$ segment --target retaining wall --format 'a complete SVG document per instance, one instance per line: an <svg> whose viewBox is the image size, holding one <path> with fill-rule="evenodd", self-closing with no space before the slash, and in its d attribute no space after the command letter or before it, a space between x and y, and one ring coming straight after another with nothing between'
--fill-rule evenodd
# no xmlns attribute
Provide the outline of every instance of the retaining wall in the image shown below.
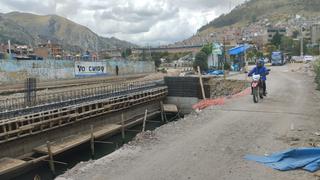
<svg viewBox="0 0 320 180"><path fill-rule="evenodd" d="M0 83L13 83L23 81L28 77L36 77L40 80L49 80L66 79L70 79L75 78L75 62L67 60L0 60ZM153 62L138 61L116 60L104 60L102 61L98 61L106 65L106 75L115 75L115 67L118 66L120 75L129 74L145 73L154 72L155 67Z"/></svg>
<svg viewBox="0 0 320 180"><path fill-rule="evenodd" d="M202 98L202 94L200 86L199 77L165 77L164 80L167 87L168 85L168 95L166 99L166 103L172 104L176 104L181 112L187 114L192 112L192 105L198 103ZM238 93L248 87L248 83L244 81L236 80L225 80L221 78L213 77L203 77L203 81L205 94L206 98L211 98L211 99L233 95Z"/></svg>
<svg viewBox="0 0 320 180"><path fill-rule="evenodd" d="M206 98L214 98L232 95L240 92L249 85L244 81L236 80L223 80L222 78L212 77L203 77L203 81L205 94ZM199 79L198 77L165 77L164 79L165 83L168 87L168 96L177 97L195 97L202 100L202 94Z"/></svg>

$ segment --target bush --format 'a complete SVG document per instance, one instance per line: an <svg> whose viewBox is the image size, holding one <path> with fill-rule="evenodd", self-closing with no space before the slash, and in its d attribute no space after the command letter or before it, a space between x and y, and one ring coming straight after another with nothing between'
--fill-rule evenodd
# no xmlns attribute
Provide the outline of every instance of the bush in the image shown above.
<svg viewBox="0 0 320 180"><path fill-rule="evenodd" d="M157 72L166 73L167 73L167 72L166 68L157 68Z"/></svg>
<svg viewBox="0 0 320 180"><path fill-rule="evenodd" d="M160 59L156 59L154 60L155 66L156 68L160 67L161 64L161 60Z"/></svg>
<svg viewBox="0 0 320 180"><path fill-rule="evenodd" d="M226 62L224 64L224 70L230 71L231 70L231 66L230 63Z"/></svg>
<svg viewBox="0 0 320 180"><path fill-rule="evenodd" d="M199 66L202 72L203 71L207 71L208 69L208 65L207 58L208 58L207 54L201 51L197 53L195 57L195 60L193 64L193 68L196 69L197 69L197 66Z"/></svg>

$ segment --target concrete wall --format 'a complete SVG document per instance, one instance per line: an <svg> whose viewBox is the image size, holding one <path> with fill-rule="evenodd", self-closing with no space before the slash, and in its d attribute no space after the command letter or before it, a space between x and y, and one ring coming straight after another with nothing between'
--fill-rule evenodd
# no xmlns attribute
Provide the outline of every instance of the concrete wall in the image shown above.
<svg viewBox="0 0 320 180"><path fill-rule="evenodd" d="M23 81L27 77L36 77L41 80L60 79L66 79L74 77L74 63L71 61L55 61L51 60L31 61L27 60L23 61L11 60L0 60L0 80L3 84L3 82L12 82Z"/></svg>
<svg viewBox="0 0 320 180"><path fill-rule="evenodd" d="M42 80L67 79L75 78L75 68L74 61L62 60L18 60L0 60L0 83L12 83L16 82L23 81L28 77L36 77ZM115 75L115 66L118 65L119 69L119 74L128 74L143 73L154 72L155 67L153 62L137 61L113 60L105 60L101 62L106 63L107 71L107 75Z"/></svg>
<svg viewBox="0 0 320 180"><path fill-rule="evenodd" d="M168 87L168 95L164 103L172 104L176 104L178 108L182 113L187 114L192 112L192 106L197 103L202 99L202 91L201 93L199 78L197 77L165 77L165 83ZM248 87L248 83L244 81L236 80L224 80L220 78L214 77L203 77L204 89L206 98L210 98L214 99L219 97L223 97L239 93L247 87Z"/></svg>
<svg viewBox="0 0 320 180"><path fill-rule="evenodd" d="M119 69L119 73L120 75L129 74L145 73L154 72L155 70L155 66L153 62L143 61L121 61L110 60L106 61L107 66L107 70L108 74L116 75L115 74L115 66L118 65Z"/></svg>
<svg viewBox="0 0 320 180"><path fill-rule="evenodd" d="M180 112L184 114L188 114L192 112L193 111L192 106L200 101L198 98L194 97L181 97L167 96L166 100L165 98L165 103L169 104L173 104L177 105L178 108Z"/></svg>

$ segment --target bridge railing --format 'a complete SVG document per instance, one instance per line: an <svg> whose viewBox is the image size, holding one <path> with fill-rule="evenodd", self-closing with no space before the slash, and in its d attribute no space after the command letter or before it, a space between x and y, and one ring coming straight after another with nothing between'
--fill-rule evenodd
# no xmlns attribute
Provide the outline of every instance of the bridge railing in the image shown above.
<svg viewBox="0 0 320 180"><path fill-rule="evenodd" d="M153 81L131 81L133 82L120 83L116 83L108 85L94 87L77 89L68 91L62 91L54 93L42 93L37 95L33 102L26 101L25 97L21 97L9 98L4 100L0 100L0 113L7 112L15 110L23 109L40 106L44 105L48 105L58 103L69 101L86 98L90 97L94 97L104 95L118 95L121 93L128 91L128 92L145 88L152 87L157 85L157 83Z"/></svg>

